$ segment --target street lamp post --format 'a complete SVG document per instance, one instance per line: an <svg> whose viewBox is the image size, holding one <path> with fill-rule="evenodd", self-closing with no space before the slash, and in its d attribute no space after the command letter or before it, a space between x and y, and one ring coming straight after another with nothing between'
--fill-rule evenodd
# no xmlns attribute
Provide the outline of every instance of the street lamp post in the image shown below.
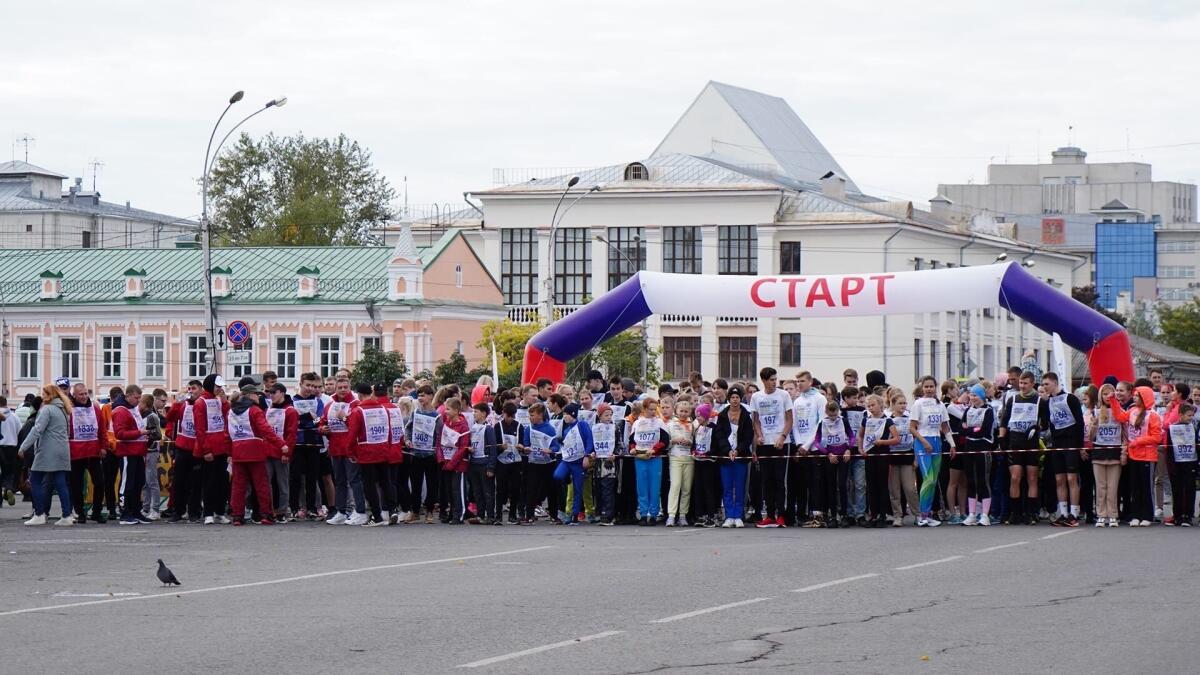
<svg viewBox="0 0 1200 675"><path fill-rule="evenodd" d="M641 376L642 384L645 385L648 365L648 320L644 317L641 323L641 328L643 347L641 354ZM618 254L633 269L635 274L638 270L636 265L617 247L600 235L596 235L595 239L603 243ZM635 235L633 239L636 242L640 242L640 237Z"/></svg>
<svg viewBox="0 0 1200 675"><path fill-rule="evenodd" d="M210 234L210 226L208 211L209 176L221 149L232 133L250 119L272 107L281 107L287 103L287 97L280 97L267 102L264 106L244 118L232 127L218 143L216 151L212 151L212 144L218 129L229 109L244 98L244 91L239 90L230 97L227 105L214 125L206 149L202 183L201 245L202 249L206 327L206 372L214 372L216 365L216 308L213 300L211 284L211 270L212 266Z"/></svg>
<svg viewBox="0 0 1200 675"><path fill-rule="evenodd" d="M545 309L547 326L554 323L554 267L555 263L554 256L554 240L557 224L558 212L570 189L576 185L580 180L578 176L573 176L568 181L557 203L552 215L549 238L548 272L544 283L545 289Z"/></svg>

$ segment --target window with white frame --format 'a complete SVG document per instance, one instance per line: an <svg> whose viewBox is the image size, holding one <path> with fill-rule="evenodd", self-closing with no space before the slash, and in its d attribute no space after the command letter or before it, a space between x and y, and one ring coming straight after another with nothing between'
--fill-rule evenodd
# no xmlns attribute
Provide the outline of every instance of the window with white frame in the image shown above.
<svg viewBox="0 0 1200 675"><path fill-rule="evenodd" d="M382 336L369 336L362 339L362 348L364 351L368 348L372 348L378 351L382 351Z"/></svg>
<svg viewBox="0 0 1200 675"><path fill-rule="evenodd" d="M39 375L40 351L40 340L36 337L20 337L18 341L19 367L19 377L23 379L37 379Z"/></svg>
<svg viewBox="0 0 1200 675"><path fill-rule="evenodd" d="M281 380L297 380L297 338L293 336L275 336L275 348L274 369Z"/></svg>
<svg viewBox="0 0 1200 675"><path fill-rule="evenodd" d="M204 378L207 374L207 349L206 336L202 335L191 335L187 337L187 376L190 378Z"/></svg>
<svg viewBox="0 0 1200 675"><path fill-rule="evenodd" d="M143 335L142 346L143 377L147 379L158 380L165 380L165 335Z"/></svg>
<svg viewBox="0 0 1200 675"><path fill-rule="evenodd" d="M591 295L591 245L588 234L589 228L560 228L555 231L553 244L554 250L554 292L556 304L571 306L584 304Z"/></svg>
<svg viewBox="0 0 1200 675"><path fill-rule="evenodd" d="M503 228L501 232L501 286L505 304L530 305L537 301L537 284L538 280L536 231L531 228Z"/></svg>
<svg viewBox="0 0 1200 675"><path fill-rule="evenodd" d="M1180 266L1160 265L1158 268L1158 277L1163 278L1188 279L1195 278L1195 266Z"/></svg>
<svg viewBox="0 0 1200 675"><path fill-rule="evenodd" d="M455 272L455 283L457 288L463 288L463 268L461 264L458 265L456 265Z"/></svg>
<svg viewBox="0 0 1200 675"><path fill-rule="evenodd" d="M101 378L122 378L122 337L113 335L101 336Z"/></svg>
<svg viewBox="0 0 1200 675"><path fill-rule="evenodd" d="M700 274L702 266L702 255L701 248L702 236L699 226L670 226L662 228L663 240L663 271L669 273Z"/></svg>
<svg viewBox="0 0 1200 675"><path fill-rule="evenodd" d="M231 366L232 377L237 378L248 376L254 372L253 355L253 337L248 337L242 344L230 347L232 352L246 352L250 353L250 362L245 364L236 364Z"/></svg>
<svg viewBox="0 0 1200 675"><path fill-rule="evenodd" d="M320 337L318 342L319 372L322 377L326 377L333 376L341 367L341 340L339 337L328 336L324 337Z"/></svg>
<svg viewBox="0 0 1200 675"><path fill-rule="evenodd" d="M731 226L719 226L718 231L718 258L719 266L718 273L722 275L757 274L757 228L753 225L735 225Z"/></svg>
<svg viewBox="0 0 1200 675"><path fill-rule="evenodd" d="M609 227L607 231L607 238L610 248L608 255L608 286L610 290L619 285L639 271L645 269L646 263L646 244L642 227Z"/></svg>
<svg viewBox="0 0 1200 675"><path fill-rule="evenodd" d="M73 380L81 378L80 369L82 346L82 340L78 337L64 337L59 340L60 363L60 370L59 375Z"/></svg>

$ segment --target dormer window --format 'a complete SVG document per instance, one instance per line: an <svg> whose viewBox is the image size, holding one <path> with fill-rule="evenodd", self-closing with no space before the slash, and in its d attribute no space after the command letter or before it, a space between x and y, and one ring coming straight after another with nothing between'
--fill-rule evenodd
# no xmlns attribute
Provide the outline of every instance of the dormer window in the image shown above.
<svg viewBox="0 0 1200 675"><path fill-rule="evenodd" d="M624 180L649 180L649 172L647 168L644 164L637 162L633 162L626 166L624 172Z"/></svg>

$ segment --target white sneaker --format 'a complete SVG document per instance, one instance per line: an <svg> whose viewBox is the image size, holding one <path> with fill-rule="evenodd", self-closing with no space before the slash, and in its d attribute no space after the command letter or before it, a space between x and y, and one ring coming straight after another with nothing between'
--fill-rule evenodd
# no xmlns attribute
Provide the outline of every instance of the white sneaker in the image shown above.
<svg viewBox="0 0 1200 675"><path fill-rule="evenodd" d="M977 525L979 521L976 514L972 513L964 519L959 523L964 526L972 526Z"/></svg>
<svg viewBox="0 0 1200 675"><path fill-rule="evenodd" d="M216 524L227 525L232 524L232 520L228 516L224 515L219 515L215 517Z"/></svg>
<svg viewBox="0 0 1200 675"><path fill-rule="evenodd" d="M1107 526L1111 528L1114 527L1119 527L1120 522L1117 518L1111 517L1107 519Z"/></svg>
<svg viewBox="0 0 1200 675"><path fill-rule="evenodd" d="M675 527L676 523L676 519L675 516L668 516L667 521L666 519L665 527Z"/></svg>
<svg viewBox="0 0 1200 675"><path fill-rule="evenodd" d="M680 516L678 519L678 526L683 527L687 527L689 524L685 516Z"/></svg>
<svg viewBox="0 0 1200 675"><path fill-rule="evenodd" d="M726 518L721 525L722 528L730 528L734 527L734 521L730 518Z"/></svg>
<svg viewBox="0 0 1200 675"><path fill-rule="evenodd" d="M1154 512L1154 520L1159 520L1163 519L1164 512L1162 508L1156 508Z"/></svg>
<svg viewBox="0 0 1200 675"><path fill-rule="evenodd" d="M361 526L363 527L373 527L386 526L390 523L387 519L383 519L378 521L369 520Z"/></svg>
<svg viewBox="0 0 1200 675"><path fill-rule="evenodd" d="M743 520L740 518L738 518L733 520L733 528L744 528L745 526Z"/></svg>
<svg viewBox="0 0 1200 675"><path fill-rule="evenodd" d="M986 513L979 515L978 521L979 525L984 526L990 526L991 523L990 518Z"/></svg>
<svg viewBox="0 0 1200 675"><path fill-rule="evenodd" d="M47 520L45 515L34 515L34 516L25 521L24 524L26 526L31 526L46 525Z"/></svg>
<svg viewBox="0 0 1200 675"><path fill-rule="evenodd" d="M397 514L397 520L398 524L405 524L410 516L410 513L406 511L402 511Z"/></svg>
<svg viewBox="0 0 1200 675"><path fill-rule="evenodd" d="M356 513L346 521L346 525L360 526L365 524L370 520L366 513Z"/></svg>
<svg viewBox="0 0 1200 675"><path fill-rule="evenodd" d="M151 510L146 516L147 520L156 521L160 520L161 516L160 512L156 510Z"/></svg>
<svg viewBox="0 0 1200 675"><path fill-rule="evenodd" d="M1141 521L1137 519L1131 519L1129 523L1130 527L1137 527L1141 525Z"/></svg>
<svg viewBox="0 0 1200 675"><path fill-rule="evenodd" d="M212 525L216 522L214 517L212 516L208 516L204 518L204 524L207 525Z"/></svg>
<svg viewBox="0 0 1200 675"><path fill-rule="evenodd" d="M916 521L916 526L919 527L923 527L927 526L927 521L924 517L919 517Z"/></svg>
<svg viewBox="0 0 1200 675"><path fill-rule="evenodd" d="M1144 520L1140 522L1140 527L1149 527L1152 525L1153 521L1149 520Z"/></svg>
<svg viewBox="0 0 1200 675"><path fill-rule="evenodd" d="M348 519L344 513L338 512L332 517L325 521L327 524L334 525L341 525L347 522Z"/></svg>
<svg viewBox="0 0 1200 675"><path fill-rule="evenodd" d="M939 527L943 522L933 518L927 518L926 521L926 527Z"/></svg>
<svg viewBox="0 0 1200 675"><path fill-rule="evenodd" d="M69 515L61 518L54 523L57 526L72 526L76 523L75 519L73 515Z"/></svg>

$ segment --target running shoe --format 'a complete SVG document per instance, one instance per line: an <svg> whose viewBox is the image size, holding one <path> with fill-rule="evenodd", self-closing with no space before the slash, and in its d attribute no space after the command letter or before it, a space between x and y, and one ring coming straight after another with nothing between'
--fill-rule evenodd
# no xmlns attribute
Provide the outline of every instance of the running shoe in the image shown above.
<svg viewBox="0 0 1200 675"><path fill-rule="evenodd" d="M772 528L777 527L774 519L769 517L764 517L757 523L755 525L756 528Z"/></svg>
<svg viewBox="0 0 1200 675"><path fill-rule="evenodd" d="M926 527L927 525L927 519L923 517L921 517L917 519L916 524L917 527Z"/></svg>
<svg viewBox="0 0 1200 675"><path fill-rule="evenodd" d="M977 515L973 513L965 518L959 520L958 524L965 526L973 526L978 524L978 520Z"/></svg>
<svg viewBox="0 0 1200 675"><path fill-rule="evenodd" d="M980 526L990 526L992 523L988 514L984 513L980 515L978 521Z"/></svg>
<svg viewBox="0 0 1200 675"><path fill-rule="evenodd" d="M1105 519L1102 518L1097 520L1093 527L1100 528L1106 527L1107 524Z"/></svg>
<svg viewBox="0 0 1200 675"><path fill-rule="evenodd" d="M227 525L231 523L230 518L225 515L217 515L216 520L217 524Z"/></svg>
<svg viewBox="0 0 1200 675"><path fill-rule="evenodd" d="M347 522L348 518L344 513L339 512L324 522L328 524L333 525L341 525Z"/></svg>
<svg viewBox="0 0 1200 675"><path fill-rule="evenodd" d="M365 525L368 521L368 517L366 513L356 513L346 521L346 525L358 526Z"/></svg>
<svg viewBox="0 0 1200 675"><path fill-rule="evenodd" d="M742 519L736 518L733 522L733 528L744 528L745 525Z"/></svg>
<svg viewBox="0 0 1200 675"><path fill-rule="evenodd" d="M1141 525L1141 521L1138 519L1131 519L1129 523L1130 528L1131 527L1138 527Z"/></svg>
<svg viewBox="0 0 1200 675"><path fill-rule="evenodd" d="M927 518L926 521L926 527L939 527L943 522L933 518Z"/></svg>
<svg viewBox="0 0 1200 675"><path fill-rule="evenodd" d="M720 527L725 528L731 528L734 526L733 523L734 522L732 518L726 518L723 522Z"/></svg>

